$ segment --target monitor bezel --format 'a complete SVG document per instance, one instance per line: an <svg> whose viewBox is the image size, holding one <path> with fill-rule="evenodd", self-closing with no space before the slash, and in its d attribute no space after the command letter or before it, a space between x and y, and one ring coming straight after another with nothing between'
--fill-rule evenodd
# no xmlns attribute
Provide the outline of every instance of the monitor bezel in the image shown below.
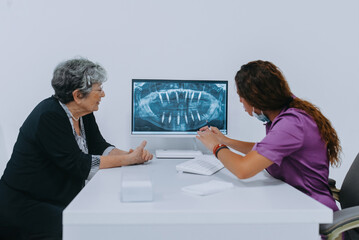
<svg viewBox="0 0 359 240"><path fill-rule="evenodd" d="M148 78L142 79L138 78L134 78L131 82L131 90L132 88L131 97L131 136L138 137L192 137L192 138L196 136L198 132L183 132L173 131L165 132L167 131L153 132L135 132L133 131L134 127L134 123L133 122L134 118L133 113L134 115L134 100L133 102L134 96L133 97L134 92L134 83L137 82L156 82L163 81L172 82L170 81L177 82L214 82L224 84L222 83L226 84L226 102L225 106L226 116L225 120L226 132L222 131L221 131L224 135L228 135L228 80L208 79L160 79L154 78L150 79Z"/></svg>

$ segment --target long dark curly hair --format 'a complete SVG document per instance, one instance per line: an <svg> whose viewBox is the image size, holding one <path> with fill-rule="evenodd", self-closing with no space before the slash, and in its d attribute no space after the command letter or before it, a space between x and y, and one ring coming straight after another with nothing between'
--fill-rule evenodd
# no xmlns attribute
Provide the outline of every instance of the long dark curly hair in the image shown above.
<svg viewBox="0 0 359 240"><path fill-rule="evenodd" d="M282 73L273 63L266 61L259 60L250 62L242 66L235 76L235 80L238 92L238 94L254 107L263 111L268 110L279 110L285 107L301 109L313 118L319 129L321 137L326 144L327 148L327 153L331 166L339 166L340 162L340 154L342 150L338 136L330 121L322 114L318 107L309 102L294 96L294 98L289 86Z"/></svg>

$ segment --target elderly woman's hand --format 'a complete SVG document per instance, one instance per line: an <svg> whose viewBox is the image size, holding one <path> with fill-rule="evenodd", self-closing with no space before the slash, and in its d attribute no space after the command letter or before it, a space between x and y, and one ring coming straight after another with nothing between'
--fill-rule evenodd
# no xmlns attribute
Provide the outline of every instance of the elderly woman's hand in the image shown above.
<svg viewBox="0 0 359 240"><path fill-rule="evenodd" d="M208 129L203 129L203 131L198 131L197 134L199 134L195 137L200 140L204 145L206 147L210 150L212 151L213 149L216 145L221 143L218 139L215 132L214 134L211 129L207 128ZM219 131L218 128L217 130Z"/></svg>
<svg viewBox="0 0 359 240"><path fill-rule="evenodd" d="M151 153L144 149L147 143L148 142L144 141L135 149L131 149L129 150L129 154L130 158L129 159L129 163L130 165L135 164L140 164L148 161L152 159L153 157L153 155Z"/></svg>

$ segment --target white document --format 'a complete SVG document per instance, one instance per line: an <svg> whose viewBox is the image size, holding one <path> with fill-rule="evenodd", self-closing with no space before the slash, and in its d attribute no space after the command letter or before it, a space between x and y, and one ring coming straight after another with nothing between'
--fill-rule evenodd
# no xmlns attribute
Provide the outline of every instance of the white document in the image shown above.
<svg viewBox="0 0 359 240"><path fill-rule="evenodd" d="M215 180L211 180L211 181L205 183L192 185L188 186L182 188L182 191L189 193L195 194L197 195L204 196L220 192L234 187L233 183Z"/></svg>

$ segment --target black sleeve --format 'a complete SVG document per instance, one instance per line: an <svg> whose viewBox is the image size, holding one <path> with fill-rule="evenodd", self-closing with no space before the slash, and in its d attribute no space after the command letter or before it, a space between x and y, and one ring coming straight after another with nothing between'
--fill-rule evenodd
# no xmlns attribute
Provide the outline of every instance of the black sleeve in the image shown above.
<svg viewBox="0 0 359 240"><path fill-rule="evenodd" d="M89 151L90 154L97 155L102 155L104 151L107 147L112 146L111 144L107 143L103 137L100 132L93 113L83 116L83 120L85 129L86 139Z"/></svg>
<svg viewBox="0 0 359 240"><path fill-rule="evenodd" d="M67 173L75 177L79 177L83 179L86 179L91 168L91 154L84 154L78 146L73 134L72 128L67 118L55 112L47 112L42 114L40 118L36 133L36 138L42 150L50 161Z"/></svg>

